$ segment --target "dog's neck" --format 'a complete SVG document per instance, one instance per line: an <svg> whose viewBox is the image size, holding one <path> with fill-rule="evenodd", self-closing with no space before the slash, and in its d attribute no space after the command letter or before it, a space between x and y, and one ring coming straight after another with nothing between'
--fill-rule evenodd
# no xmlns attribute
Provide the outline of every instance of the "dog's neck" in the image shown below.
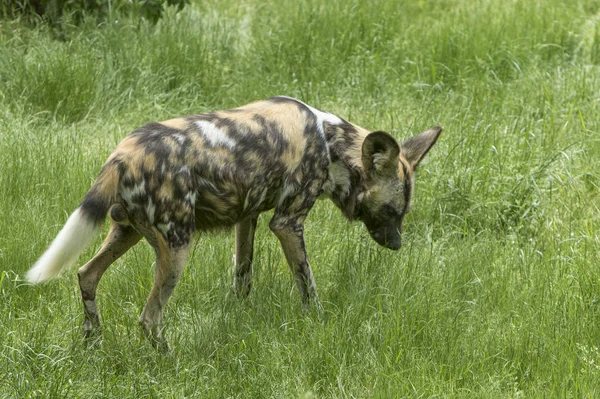
<svg viewBox="0 0 600 399"><path fill-rule="evenodd" d="M325 125L325 131L331 162L327 181L323 188L323 194L330 198L341 211L347 219L352 220L356 218L361 196L364 191L365 172L362 163L362 144L369 131L344 121L341 125Z"/></svg>

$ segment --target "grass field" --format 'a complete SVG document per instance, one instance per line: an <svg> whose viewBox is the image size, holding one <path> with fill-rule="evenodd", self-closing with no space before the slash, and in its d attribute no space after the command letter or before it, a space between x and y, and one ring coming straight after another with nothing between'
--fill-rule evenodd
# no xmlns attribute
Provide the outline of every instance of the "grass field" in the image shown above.
<svg viewBox="0 0 600 399"><path fill-rule="evenodd" d="M114 15L106 22L90 20L79 26L65 26L60 36L48 29L2 20L0 34L0 398L48 397L225 398L551 397L600 398L600 3L596 0L565 1L491 0L407 1L379 0L281 1L268 4L254 0L209 0L192 4L179 13L170 10L156 26ZM99 308L103 322L103 342L100 348L84 349L80 328L83 318L76 274L73 270L45 285L29 286L21 276L41 254L82 199L110 152L127 133L146 122L239 105L278 94L293 96L373 130L387 130L400 140L437 124L445 131L419 170L413 210L404 221L404 247L397 253L377 247L361 224L348 224L330 202L319 202L309 216L306 228L307 245L325 313L322 318L303 312L279 244L268 228L268 214L260 219L256 245L254 289L243 303L231 295L233 233L201 237L166 312L166 336L174 350L167 356L155 352L138 331L137 319L152 283L154 255L146 243L138 245L110 268L99 285ZM100 236L78 262L82 265L100 247Z"/></svg>

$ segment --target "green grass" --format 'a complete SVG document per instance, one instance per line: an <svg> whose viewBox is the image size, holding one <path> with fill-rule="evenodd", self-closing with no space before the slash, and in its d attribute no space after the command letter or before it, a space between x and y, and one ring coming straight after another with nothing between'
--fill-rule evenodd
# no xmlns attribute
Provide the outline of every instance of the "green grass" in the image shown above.
<svg viewBox="0 0 600 399"><path fill-rule="evenodd" d="M353 1L263 2L222 0L197 2L177 14L171 9L156 26L115 16L104 22L89 20L79 27L67 26L59 37L52 30L8 20L0 25L0 397L174 397L338 397L599 397L600 391L600 4L597 0L565 1ZM27 286L21 277L48 245L90 186L110 152L128 132L149 121L234 106L279 94L294 96L373 130L388 130L400 140L438 123L446 130L419 170L413 210L405 220L404 247L397 253L378 248L360 224L348 224L330 202L320 202L310 214L306 228L307 245L325 313L322 319L303 312L277 240L268 230L268 214L260 219L256 245L255 286L247 301L237 302L231 291L232 234L199 237L191 259L166 311L167 337L174 351L166 356L155 352L138 331L137 320L153 278L153 256L148 244L140 244L109 269L99 286L99 306L104 327L102 347L85 350L81 336L82 309L74 270L43 286ZM79 261L89 259L100 245L100 237Z"/></svg>

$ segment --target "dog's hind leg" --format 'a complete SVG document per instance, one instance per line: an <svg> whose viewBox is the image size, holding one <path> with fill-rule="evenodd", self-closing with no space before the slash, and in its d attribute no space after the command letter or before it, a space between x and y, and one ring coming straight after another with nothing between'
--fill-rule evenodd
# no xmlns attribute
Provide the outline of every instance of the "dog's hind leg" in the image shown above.
<svg viewBox="0 0 600 399"><path fill-rule="evenodd" d="M141 235L131 227L113 222L110 231L99 252L85 265L78 270L79 283L83 302L84 314L83 332L85 338L90 338L99 332L100 325L100 321L96 303L96 290L101 277L110 265L140 240Z"/></svg>
<svg viewBox="0 0 600 399"><path fill-rule="evenodd" d="M176 247L171 246L161 234L155 229L155 240L148 240L154 248L157 256L154 282L145 306L139 318L139 322L144 332L154 346L162 351L168 351L169 347L163 335L163 310L177 283L183 270L189 254L190 248L189 240L181 245Z"/></svg>
<svg viewBox="0 0 600 399"><path fill-rule="evenodd" d="M252 280L253 243L257 220L257 216L252 216L236 224L235 229L236 246L235 259L235 265L233 289L238 298L245 298L249 293L251 288Z"/></svg>

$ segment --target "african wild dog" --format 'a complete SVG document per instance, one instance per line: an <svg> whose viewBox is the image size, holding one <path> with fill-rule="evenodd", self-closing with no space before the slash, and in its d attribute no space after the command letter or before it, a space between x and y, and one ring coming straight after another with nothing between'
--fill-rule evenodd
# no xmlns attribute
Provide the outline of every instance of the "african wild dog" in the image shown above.
<svg viewBox="0 0 600 399"><path fill-rule="evenodd" d="M362 220L376 243L394 250L400 249L402 221L411 203L416 167L436 141L442 129L434 127L400 145L390 134L379 131L371 133L332 114L317 110L298 100L286 97L276 97L234 109L184 117L146 125L134 131L121 142L105 164L96 181L48 249L26 275L30 282L42 282L58 275L61 270L73 264L101 227L108 212L112 220L110 232L96 256L77 271L84 308L84 336L90 337L99 331L100 322L96 304L96 289L102 275L110 265L144 236L156 252L155 280L139 322L154 345L167 348L162 332L163 309L179 278L189 253L192 233L235 225L236 248L233 290L242 298L250 292L251 284L254 233L259 213L275 208L269 226L280 241L304 304L312 302L319 307L316 289L303 238L303 222L319 195L329 197L349 220Z"/></svg>

